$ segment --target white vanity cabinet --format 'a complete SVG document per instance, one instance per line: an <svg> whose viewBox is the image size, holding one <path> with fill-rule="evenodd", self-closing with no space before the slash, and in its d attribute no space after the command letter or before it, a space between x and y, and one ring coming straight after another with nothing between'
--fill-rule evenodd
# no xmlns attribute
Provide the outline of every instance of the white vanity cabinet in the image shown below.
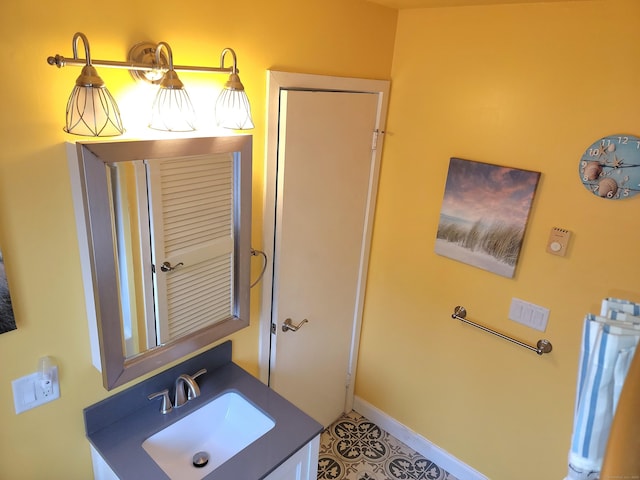
<svg viewBox="0 0 640 480"><path fill-rule="evenodd" d="M94 476L94 480L120 480L117 476L94 447L91 445L91 452L93 467Z"/></svg>
<svg viewBox="0 0 640 480"><path fill-rule="evenodd" d="M265 478L265 480L315 480L317 477L317 469L318 465L320 434L306 445L300 449L282 464L278 468ZM107 464L99 453L91 446L94 475L94 480L119 480L119 478Z"/></svg>
<svg viewBox="0 0 640 480"><path fill-rule="evenodd" d="M318 435L310 442L299 450L269 475L264 480L315 480L317 477L320 435Z"/></svg>

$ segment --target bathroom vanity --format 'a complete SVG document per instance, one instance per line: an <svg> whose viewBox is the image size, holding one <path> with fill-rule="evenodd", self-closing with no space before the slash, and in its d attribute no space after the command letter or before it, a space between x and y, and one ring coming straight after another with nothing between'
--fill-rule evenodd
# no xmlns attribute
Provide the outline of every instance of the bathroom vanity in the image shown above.
<svg viewBox="0 0 640 480"><path fill-rule="evenodd" d="M194 479L219 480L239 479L246 480L303 480L316 478L321 425L289 402L231 361L231 341L222 344L85 409L84 413L87 436L91 445L96 480L159 479L178 478L182 480ZM214 402L223 400L225 396L239 399L250 410L268 421L268 430L241 450L219 465L200 468L185 462L179 473L170 474L152 458L143 445L148 439L185 419L196 412L205 412ZM168 413L161 413L161 398L149 400L147 396L168 388L172 397L175 379L185 373L190 375L206 367L207 373L197 377L200 395ZM190 438L188 429L174 433L176 446L184 445ZM234 432L225 432L227 443L233 443ZM173 455L168 450L166 456Z"/></svg>

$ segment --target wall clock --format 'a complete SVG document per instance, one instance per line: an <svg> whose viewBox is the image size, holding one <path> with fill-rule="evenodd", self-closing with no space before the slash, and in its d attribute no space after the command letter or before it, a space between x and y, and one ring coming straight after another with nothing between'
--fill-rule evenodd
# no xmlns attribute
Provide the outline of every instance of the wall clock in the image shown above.
<svg viewBox="0 0 640 480"><path fill-rule="evenodd" d="M622 199L630 197L640 192L640 138L630 135L609 135L598 140L588 147L581 157L579 164L579 175L584 186L595 195L607 199Z"/></svg>

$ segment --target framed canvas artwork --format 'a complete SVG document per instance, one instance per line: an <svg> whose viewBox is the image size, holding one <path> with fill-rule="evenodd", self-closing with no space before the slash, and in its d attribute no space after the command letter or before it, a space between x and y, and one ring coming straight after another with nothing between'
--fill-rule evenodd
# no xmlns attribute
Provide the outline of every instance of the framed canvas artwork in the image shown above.
<svg viewBox="0 0 640 480"><path fill-rule="evenodd" d="M12 305L5 269L4 264L4 259L1 249L0 251L0 333L4 333L17 329L16 325Z"/></svg>
<svg viewBox="0 0 640 480"><path fill-rule="evenodd" d="M533 199L540 177L540 172L505 167L486 163L455 158L450 160L437 234L435 253L511 279L514 275Z"/></svg>

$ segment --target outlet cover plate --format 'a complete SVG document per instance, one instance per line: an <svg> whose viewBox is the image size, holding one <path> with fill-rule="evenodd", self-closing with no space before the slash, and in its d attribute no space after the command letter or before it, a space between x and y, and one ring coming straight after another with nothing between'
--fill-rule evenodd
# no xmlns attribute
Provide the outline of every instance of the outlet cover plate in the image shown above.
<svg viewBox="0 0 640 480"><path fill-rule="evenodd" d="M12 381L15 412L18 414L41 405L52 401L60 397L57 367L52 367L52 379L51 386L46 390L42 388L39 374L36 372Z"/></svg>

